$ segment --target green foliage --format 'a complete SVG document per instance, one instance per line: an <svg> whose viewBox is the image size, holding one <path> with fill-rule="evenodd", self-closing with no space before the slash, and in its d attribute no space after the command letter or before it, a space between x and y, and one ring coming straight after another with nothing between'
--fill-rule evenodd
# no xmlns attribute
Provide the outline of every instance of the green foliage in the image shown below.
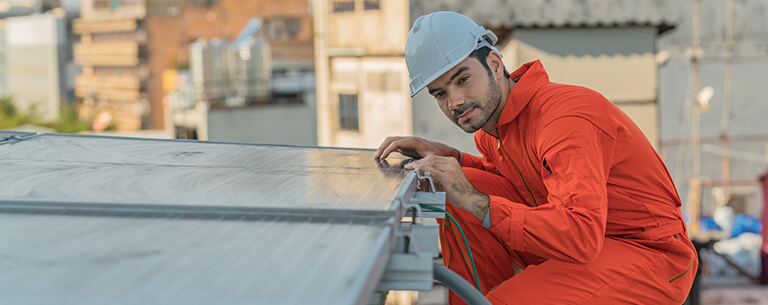
<svg viewBox="0 0 768 305"><path fill-rule="evenodd" d="M32 119L32 115L28 113L20 113L13 103L11 97L0 98L0 129L6 129L14 127L25 124L30 124Z"/></svg>
<svg viewBox="0 0 768 305"><path fill-rule="evenodd" d="M12 99L10 97L6 97L4 98L0 98L0 115L4 115L4 117L12 117L16 115L17 111L15 107L12 103Z"/></svg>
<svg viewBox="0 0 768 305"><path fill-rule="evenodd" d="M76 133L90 129L89 125L79 119L76 107L70 106L62 108L61 113L59 118L53 121L44 121L37 119L36 111L32 109L28 111L19 111L13 103L12 98L8 97L0 98L0 130L16 127L21 125L28 124L51 128L60 133Z"/></svg>

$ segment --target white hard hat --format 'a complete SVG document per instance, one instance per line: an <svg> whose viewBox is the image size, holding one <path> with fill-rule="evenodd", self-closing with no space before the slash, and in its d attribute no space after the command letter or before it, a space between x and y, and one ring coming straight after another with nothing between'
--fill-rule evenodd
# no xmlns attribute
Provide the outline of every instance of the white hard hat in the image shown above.
<svg viewBox="0 0 768 305"><path fill-rule="evenodd" d="M475 50L485 46L498 53L497 49L493 46L498 40L497 36L491 31L479 26L467 17L455 12L440 11L421 16L415 22L408 35L404 53L407 67L409 72L411 96L412 97L437 78L457 65Z"/></svg>

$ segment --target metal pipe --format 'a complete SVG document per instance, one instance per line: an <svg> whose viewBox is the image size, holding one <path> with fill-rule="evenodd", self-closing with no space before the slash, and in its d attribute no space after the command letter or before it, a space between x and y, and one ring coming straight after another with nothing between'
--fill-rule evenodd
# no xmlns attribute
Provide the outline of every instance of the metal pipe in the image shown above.
<svg viewBox="0 0 768 305"><path fill-rule="evenodd" d="M461 297L468 305L490 305L491 303L473 286L459 275L440 264L434 263L433 276L435 280L441 283Z"/></svg>
<svg viewBox="0 0 768 305"><path fill-rule="evenodd" d="M725 55L724 92L723 109L722 114L720 135L722 139L722 162L723 180L726 181L726 190L730 187L729 182L731 178L730 172L729 139L729 123L731 111L732 95L732 83L733 41L733 0L725 0Z"/></svg>

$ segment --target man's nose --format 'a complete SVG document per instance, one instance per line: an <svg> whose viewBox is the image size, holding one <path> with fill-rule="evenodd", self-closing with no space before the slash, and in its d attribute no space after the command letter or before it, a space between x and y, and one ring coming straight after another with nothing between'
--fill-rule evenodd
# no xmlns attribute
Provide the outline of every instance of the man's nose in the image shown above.
<svg viewBox="0 0 768 305"><path fill-rule="evenodd" d="M461 92L457 92L455 91L450 94L449 95L449 108L451 111L455 110L459 107L465 103L465 98Z"/></svg>

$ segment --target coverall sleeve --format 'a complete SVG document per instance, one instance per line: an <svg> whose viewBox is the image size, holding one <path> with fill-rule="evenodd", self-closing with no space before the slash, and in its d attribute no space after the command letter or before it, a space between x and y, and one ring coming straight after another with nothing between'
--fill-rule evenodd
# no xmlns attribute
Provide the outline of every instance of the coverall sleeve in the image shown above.
<svg viewBox="0 0 768 305"><path fill-rule="evenodd" d="M613 150L614 140L586 119L578 117L561 117L544 126L543 130L536 132L535 144L544 183L548 192L547 204L539 204L536 208L513 203L503 197L491 196L490 210L491 220L491 232L511 250L524 251L546 258L575 263L590 263L598 256L603 244L607 213L607 193L606 184L610 161Z"/></svg>
<svg viewBox="0 0 768 305"><path fill-rule="evenodd" d="M475 156L465 152L462 152L462 159L461 166L475 168L494 173L497 173L495 165L485 157L486 153L483 149L483 145L477 145L478 150L482 156ZM482 137L480 135L478 130L475 135L475 142L482 141Z"/></svg>

